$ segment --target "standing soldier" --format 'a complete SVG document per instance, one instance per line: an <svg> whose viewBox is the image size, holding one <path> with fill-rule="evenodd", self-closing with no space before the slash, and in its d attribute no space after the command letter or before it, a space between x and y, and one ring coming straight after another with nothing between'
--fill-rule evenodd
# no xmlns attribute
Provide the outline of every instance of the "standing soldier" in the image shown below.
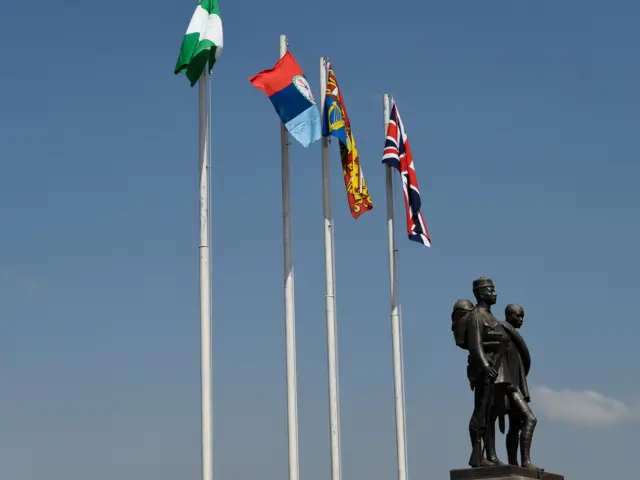
<svg viewBox="0 0 640 480"><path fill-rule="evenodd" d="M518 443L520 443L521 457L521 466L530 469L538 469L531 461L530 452L532 439L537 420L529 405L530 397L527 379L531 364L530 352L526 343L517 330L523 325L525 312L523 308L516 304L508 304L505 310L505 316L506 320L502 325L511 338L511 343L505 355L504 363L508 366L509 378L504 390L507 398L509 422L509 430L506 437L506 446L509 464L518 465L517 459ZM500 429L504 433L504 415L500 416Z"/></svg>
<svg viewBox="0 0 640 480"><path fill-rule="evenodd" d="M488 466L501 464L495 453L495 417L493 413L493 404L495 392L495 383L504 382L504 371L501 360L509 340L508 336L502 326L491 312L491 307L496 303L497 297L494 284L490 278L482 277L473 281L473 291L477 304L466 319L465 337L467 348L469 352L467 372L468 379L474 392L474 409L469 424L469 430L472 446L472 451L469 462L470 467ZM483 441L487 458L483 458Z"/></svg>

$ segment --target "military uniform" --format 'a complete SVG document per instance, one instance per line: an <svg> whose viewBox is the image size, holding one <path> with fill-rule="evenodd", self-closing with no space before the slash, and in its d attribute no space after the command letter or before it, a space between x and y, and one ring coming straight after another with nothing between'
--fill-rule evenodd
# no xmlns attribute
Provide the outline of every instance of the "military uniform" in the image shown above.
<svg viewBox="0 0 640 480"><path fill-rule="evenodd" d="M531 357L527 346L523 338L513 326L505 322L503 327L509 336L511 341L506 351L504 361L505 367L509 372L509 382L504 384L503 388L496 392L497 398L500 402L505 402L497 412L501 417L501 430L504 430L504 412L509 414L509 431L507 435L506 442L509 464L518 465L517 458L518 443L520 443L521 451L521 462L520 466L531 469L538 468L531 462L530 453L532 440L537 421L529 405L530 395L527 379L531 364Z"/></svg>
<svg viewBox="0 0 640 480"><path fill-rule="evenodd" d="M482 462L482 440L484 439L487 449L487 460L492 463L496 463L494 423L489 420L494 398L494 389L491 382L486 373L487 367L494 367L499 373L495 383L504 383L511 380L511 373L501 360L509 341L509 337L501 325L488 308L481 306L476 306L467 319L466 341L469 352L467 371L467 376L474 393L474 410L469 423L469 431L473 449L469 464L473 466L479 466Z"/></svg>
<svg viewBox="0 0 640 480"><path fill-rule="evenodd" d="M503 322L501 326L506 330L510 337L510 343L505 353L503 363L509 372L505 381L514 387L517 388L527 402L530 401L530 394L528 386L527 377L530 368L531 362L528 348L522 337L516 329L507 322Z"/></svg>

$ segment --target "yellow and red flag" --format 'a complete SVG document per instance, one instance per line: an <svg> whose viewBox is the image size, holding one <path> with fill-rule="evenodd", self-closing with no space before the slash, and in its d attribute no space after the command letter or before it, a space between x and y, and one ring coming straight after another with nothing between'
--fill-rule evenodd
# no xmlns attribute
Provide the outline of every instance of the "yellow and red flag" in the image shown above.
<svg viewBox="0 0 640 480"><path fill-rule="evenodd" d="M353 217L357 219L360 215L372 209L373 207L363 174L349 119L339 87L332 66L329 62L327 66L328 75L323 120L323 136L332 136L338 139L345 184L350 210Z"/></svg>

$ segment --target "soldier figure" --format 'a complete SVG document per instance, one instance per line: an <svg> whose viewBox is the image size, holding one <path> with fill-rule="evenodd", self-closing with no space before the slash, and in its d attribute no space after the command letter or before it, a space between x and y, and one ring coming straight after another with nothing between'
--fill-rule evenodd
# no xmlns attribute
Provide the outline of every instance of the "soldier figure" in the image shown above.
<svg viewBox="0 0 640 480"><path fill-rule="evenodd" d="M531 461L530 452L533 434L537 421L529 405L530 399L527 378L531 364L531 357L527 346L524 340L517 330L522 326L524 319L524 310L520 305L508 304L505 310L506 321L501 324L512 339L511 340L503 361L509 371L510 383L500 386L498 394L504 397L506 407L500 414L500 429L504 434L504 412L508 412L509 422L509 430L506 437L506 446L509 464L518 465L517 459L518 443L520 443L521 457L521 467L532 469L538 469Z"/></svg>
<svg viewBox="0 0 640 480"><path fill-rule="evenodd" d="M491 306L496 303L497 297L494 285L491 279L482 277L473 282L473 292L478 305L467 316L465 332L466 344L469 351L467 373L468 379L474 392L474 408L469 425L469 432L472 444L472 451L469 463L470 467L475 467L500 464L495 452L495 417L492 417L495 383L503 381L504 373L501 362L508 336L491 311ZM487 458L483 458L483 441Z"/></svg>

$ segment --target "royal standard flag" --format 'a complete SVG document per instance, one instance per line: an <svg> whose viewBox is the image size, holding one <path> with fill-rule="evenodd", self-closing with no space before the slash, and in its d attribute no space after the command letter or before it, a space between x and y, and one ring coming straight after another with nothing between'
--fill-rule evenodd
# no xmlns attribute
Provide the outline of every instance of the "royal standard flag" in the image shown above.
<svg viewBox="0 0 640 480"><path fill-rule="evenodd" d="M214 64L221 55L223 47L223 31L218 0L200 0L189 24L182 43L177 63L174 70L175 75L185 70L192 87L196 84L208 63L210 73Z"/></svg>
<svg viewBox="0 0 640 480"><path fill-rule="evenodd" d="M323 119L323 136L332 136L338 138L344 178L349 205L352 216L357 219L362 214L372 209L373 207L363 174L349 119L339 87L334 73L331 64L327 63L328 76Z"/></svg>

